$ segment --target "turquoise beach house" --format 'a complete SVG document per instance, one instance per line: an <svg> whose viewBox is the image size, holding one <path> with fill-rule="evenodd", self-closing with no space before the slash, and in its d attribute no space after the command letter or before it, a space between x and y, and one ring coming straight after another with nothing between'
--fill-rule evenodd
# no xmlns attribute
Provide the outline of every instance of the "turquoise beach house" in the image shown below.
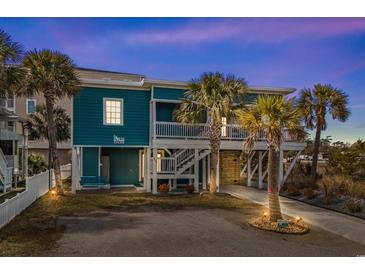
<svg viewBox="0 0 365 274"><path fill-rule="evenodd" d="M204 120L199 124L181 124L174 120L173 112L179 105L187 88L187 82L148 79L143 75L87 69L77 69L82 83L81 89L72 99L72 161L73 167L72 184L74 190L92 188L134 187L148 192L157 193L159 184L168 183L172 191L188 184L193 184L196 192L206 188L209 180L210 156L207 125ZM245 166L239 166L239 155L242 149L242 142L247 136L247 131L238 127L234 122L223 118L222 140L218 174L221 182L228 183L234 175L233 183L239 183L241 175L246 174L248 185L264 187L266 172L262 165L266 155L266 144L263 139L257 143ZM295 90L290 88L258 87L251 86L243 101L248 104L253 103L258 94L268 94L284 96ZM281 156L280 181L284 182L291 168L285 174L282 162L284 150L296 151L298 156L306 144L291 140L288 136L282 147ZM236 166L234 170L225 168L222 163L232 163L231 167ZM253 162L255 156L258 160Z"/></svg>

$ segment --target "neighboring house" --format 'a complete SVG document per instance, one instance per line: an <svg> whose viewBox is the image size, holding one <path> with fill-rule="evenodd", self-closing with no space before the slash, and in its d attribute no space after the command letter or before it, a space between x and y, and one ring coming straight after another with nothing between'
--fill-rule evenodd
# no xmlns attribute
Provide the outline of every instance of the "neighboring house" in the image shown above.
<svg viewBox="0 0 365 274"><path fill-rule="evenodd" d="M29 118L29 115L35 112L38 105L45 103L45 99L43 95L38 95L38 94L32 97L16 97L15 102L15 111L18 116L25 120ZM29 139L28 144L28 150L29 154L38 154L42 155L46 162L48 162L48 140L33 140ZM71 140L63 142L57 144L57 152L59 159L61 165L67 164L71 162ZM66 97L56 102L57 106L62 107L70 117L71 115L71 99ZM18 126L18 132L22 129Z"/></svg>
<svg viewBox="0 0 365 274"><path fill-rule="evenodd" d="M142 75L84 69L79 71L82 88L72 99L72 161L73 165L72 182L73 190L94 187L104 188L115 187L136 187L147 192L158 193L158 184L165 182L169 184L172 190L185 185L189 182L194 184L196 192L205 189L209 180L210 156L207 124L183 124L175 122L172 111L180 104L187 87L186 82L147 79ZM267 153L267 143L262 139L255 145L254 150L249 156L247 165L241 168L239 158L242 148L243 141L249 133L227 119L223 119L219 174L220 182L227 183L240 180L240 174L246 172L248 178L247 185L254 186L253 175L258 174L258 187L263 187L264 178L267 174L263 167L263 162ZM284 174L283 163L283 151L297 151L295 161L306 144L292 140L287 134L280 153L279 179L282 185L292 167ZM249 87L249 92L244 100L247 104L252 103L259 94L269 94L283 96L291 93L295 89L287 88ZM255 168L251 163L256 155L257 159Z"/></svg>
<svg viewBox="0 0 365 274"><path fill-rule="evenodd" d="M26 145L27 139L25 135L25 131L23 129L23 121L19 116L14 113L15 109L14 98L0 98L0 191L5 192L12 188L12 184L17 181L19 177L23 177L27 175L27 165L25 160L27 156ZM21 130L19 135L16 129L18 124Z"/></svg>

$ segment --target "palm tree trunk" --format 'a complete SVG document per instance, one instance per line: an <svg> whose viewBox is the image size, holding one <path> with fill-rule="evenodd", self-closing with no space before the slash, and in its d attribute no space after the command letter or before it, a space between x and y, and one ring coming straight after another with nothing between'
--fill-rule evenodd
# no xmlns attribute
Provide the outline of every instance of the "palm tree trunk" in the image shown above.
<svg viewBox="0 0 365 274"><path fill-rule="evenodd" d="M219 152L220 148L221 136L221 123L216 121L211 120L210 123L210 135L209 133L210 138L211 160L211 164L209 188L210 193L215 193L217 190L217 180L220 178L217 178L217 168L220 168L217 166L218 162Z"/></svg>
<svg viewBox="0 0 365 274"><path fill-rule="evenodd" d="M57 149L57 141L56 134L57 130L56 125L54 119L54 101L52 97L48 96L45 95L46 102L47 116L48 137L49 145L49 150L51 162L51 165L54 170L55 177L56 181L56 187L57 191L59 194L63 194L63 187L61 179L60 170L60 165L58 160Z"/></svg>
<svg viewBox="0 0 365 274"><path fill-rule="evenodd" d="M268 195L269 203L270 221L274 222L282 218L279 198L278 169L277 170L278 164L278 154L273 146L269 146L268 159Z"/></svg>
<svg viewBox="0 0 365 274"><path fill-rule="evenodd" d="M321 132L321 125L319 125L317 124L316 132L313 149L313 154L311 170L311 175L310 182L308 186L308 190L310 191L314 189L316 185L317 173L318 157L320 144Z"/></svg>

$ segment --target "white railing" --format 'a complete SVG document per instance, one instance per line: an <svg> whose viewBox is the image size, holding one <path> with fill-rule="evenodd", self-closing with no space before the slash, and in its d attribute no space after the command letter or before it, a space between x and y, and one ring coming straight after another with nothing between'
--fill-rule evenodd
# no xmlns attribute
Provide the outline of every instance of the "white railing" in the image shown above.
<svg viewBox="0 0 365 274"><path fill-rule="evenodd" d="M12 172L13 168L8 166L8 163L6 158L1 149L0 147L0 180L3 185L3 191L5 192L7 188L11 187L12 181Z"/></svg>
<svg viewBox="0 0 365 274"><path fill-rule="evenodd" d="M23 140L23 136L13 131L11 131L7 129L1 128L0 131L0 140L17 140L21 142Z"/></svg>
<svg viewBox="0 0 365 274"><path fill-rule="evenodd" d="M176 161L176 167L178 168L194 156L194 150L192 149L185 149L179 152L179 153L175 155Z"/></svg>
<svg viewBox="0 0 365 274"><path fill-rule="evenodd" d="M156 128L155 133L157 138L165 138L188 139L209 139L209 124L186 124L174 122L156 122L155 125ZM233 124L229 124L222 127L222 133L221 140L243 140L249 137L249 131L240 127L241 126ZM289 135L287 130L284 130L284 141L295 141L295 139ZM265 141L265 138L263 132L260 132L258 140L261 141Z"/></svg>
<svg viewBox="0 0 365 274"><path fill-rule="evenodd" d="M172 138L195 139L209 139L209 124L185 124L173 122L156 122L156 137ZM222 139L231 139L242 140L248 137L248 130L244 129L237 125L230 124L226 125L222 128Z"/></svg>
<svg viewBox="0 0 365 274"><path fill-rule="evenodd" d="M175 166L176 168L175 162L175 158L173 157L164 157L157 160L158 162L157 167L159 171L159 173L170 173L175 172Z"/></svg>
<svg viewBox="0 0 365 274"><path fill-rule="evenodd" d="M49 171L45 171L45 172L35 175L26 179L26 189L22 192L0 204L0 228L4 226L12 220L16 216L29 206L37 199L49 191ZM54 176L52 176L53 171L51 172L52 180L51 185L54 186L55 184Z"/></svg>

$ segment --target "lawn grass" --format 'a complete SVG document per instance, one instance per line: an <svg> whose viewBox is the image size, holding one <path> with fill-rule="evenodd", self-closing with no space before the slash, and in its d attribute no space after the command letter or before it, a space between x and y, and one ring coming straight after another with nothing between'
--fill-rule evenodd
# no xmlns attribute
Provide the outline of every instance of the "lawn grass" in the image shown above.
<svg viewBox="0 0 365 274"><path fill-rule="evenodd" d="M83 192L76 195L67 194L63 196L53 196L49 194L44 195L21 214L0 231L0 256L37 256L46 255L48 250L54 246L57 240L61 238L65 228L57 224L57 218L61 216L82 215L87 214L93 211L108 210L129 212L142 211L169 211L178 210L187 207L234 209L240 209L250 207L258 207L255 204L225 195L190 195L174 196L170 195L164 196L153 195L145 193L87 193Z"/></svg>

